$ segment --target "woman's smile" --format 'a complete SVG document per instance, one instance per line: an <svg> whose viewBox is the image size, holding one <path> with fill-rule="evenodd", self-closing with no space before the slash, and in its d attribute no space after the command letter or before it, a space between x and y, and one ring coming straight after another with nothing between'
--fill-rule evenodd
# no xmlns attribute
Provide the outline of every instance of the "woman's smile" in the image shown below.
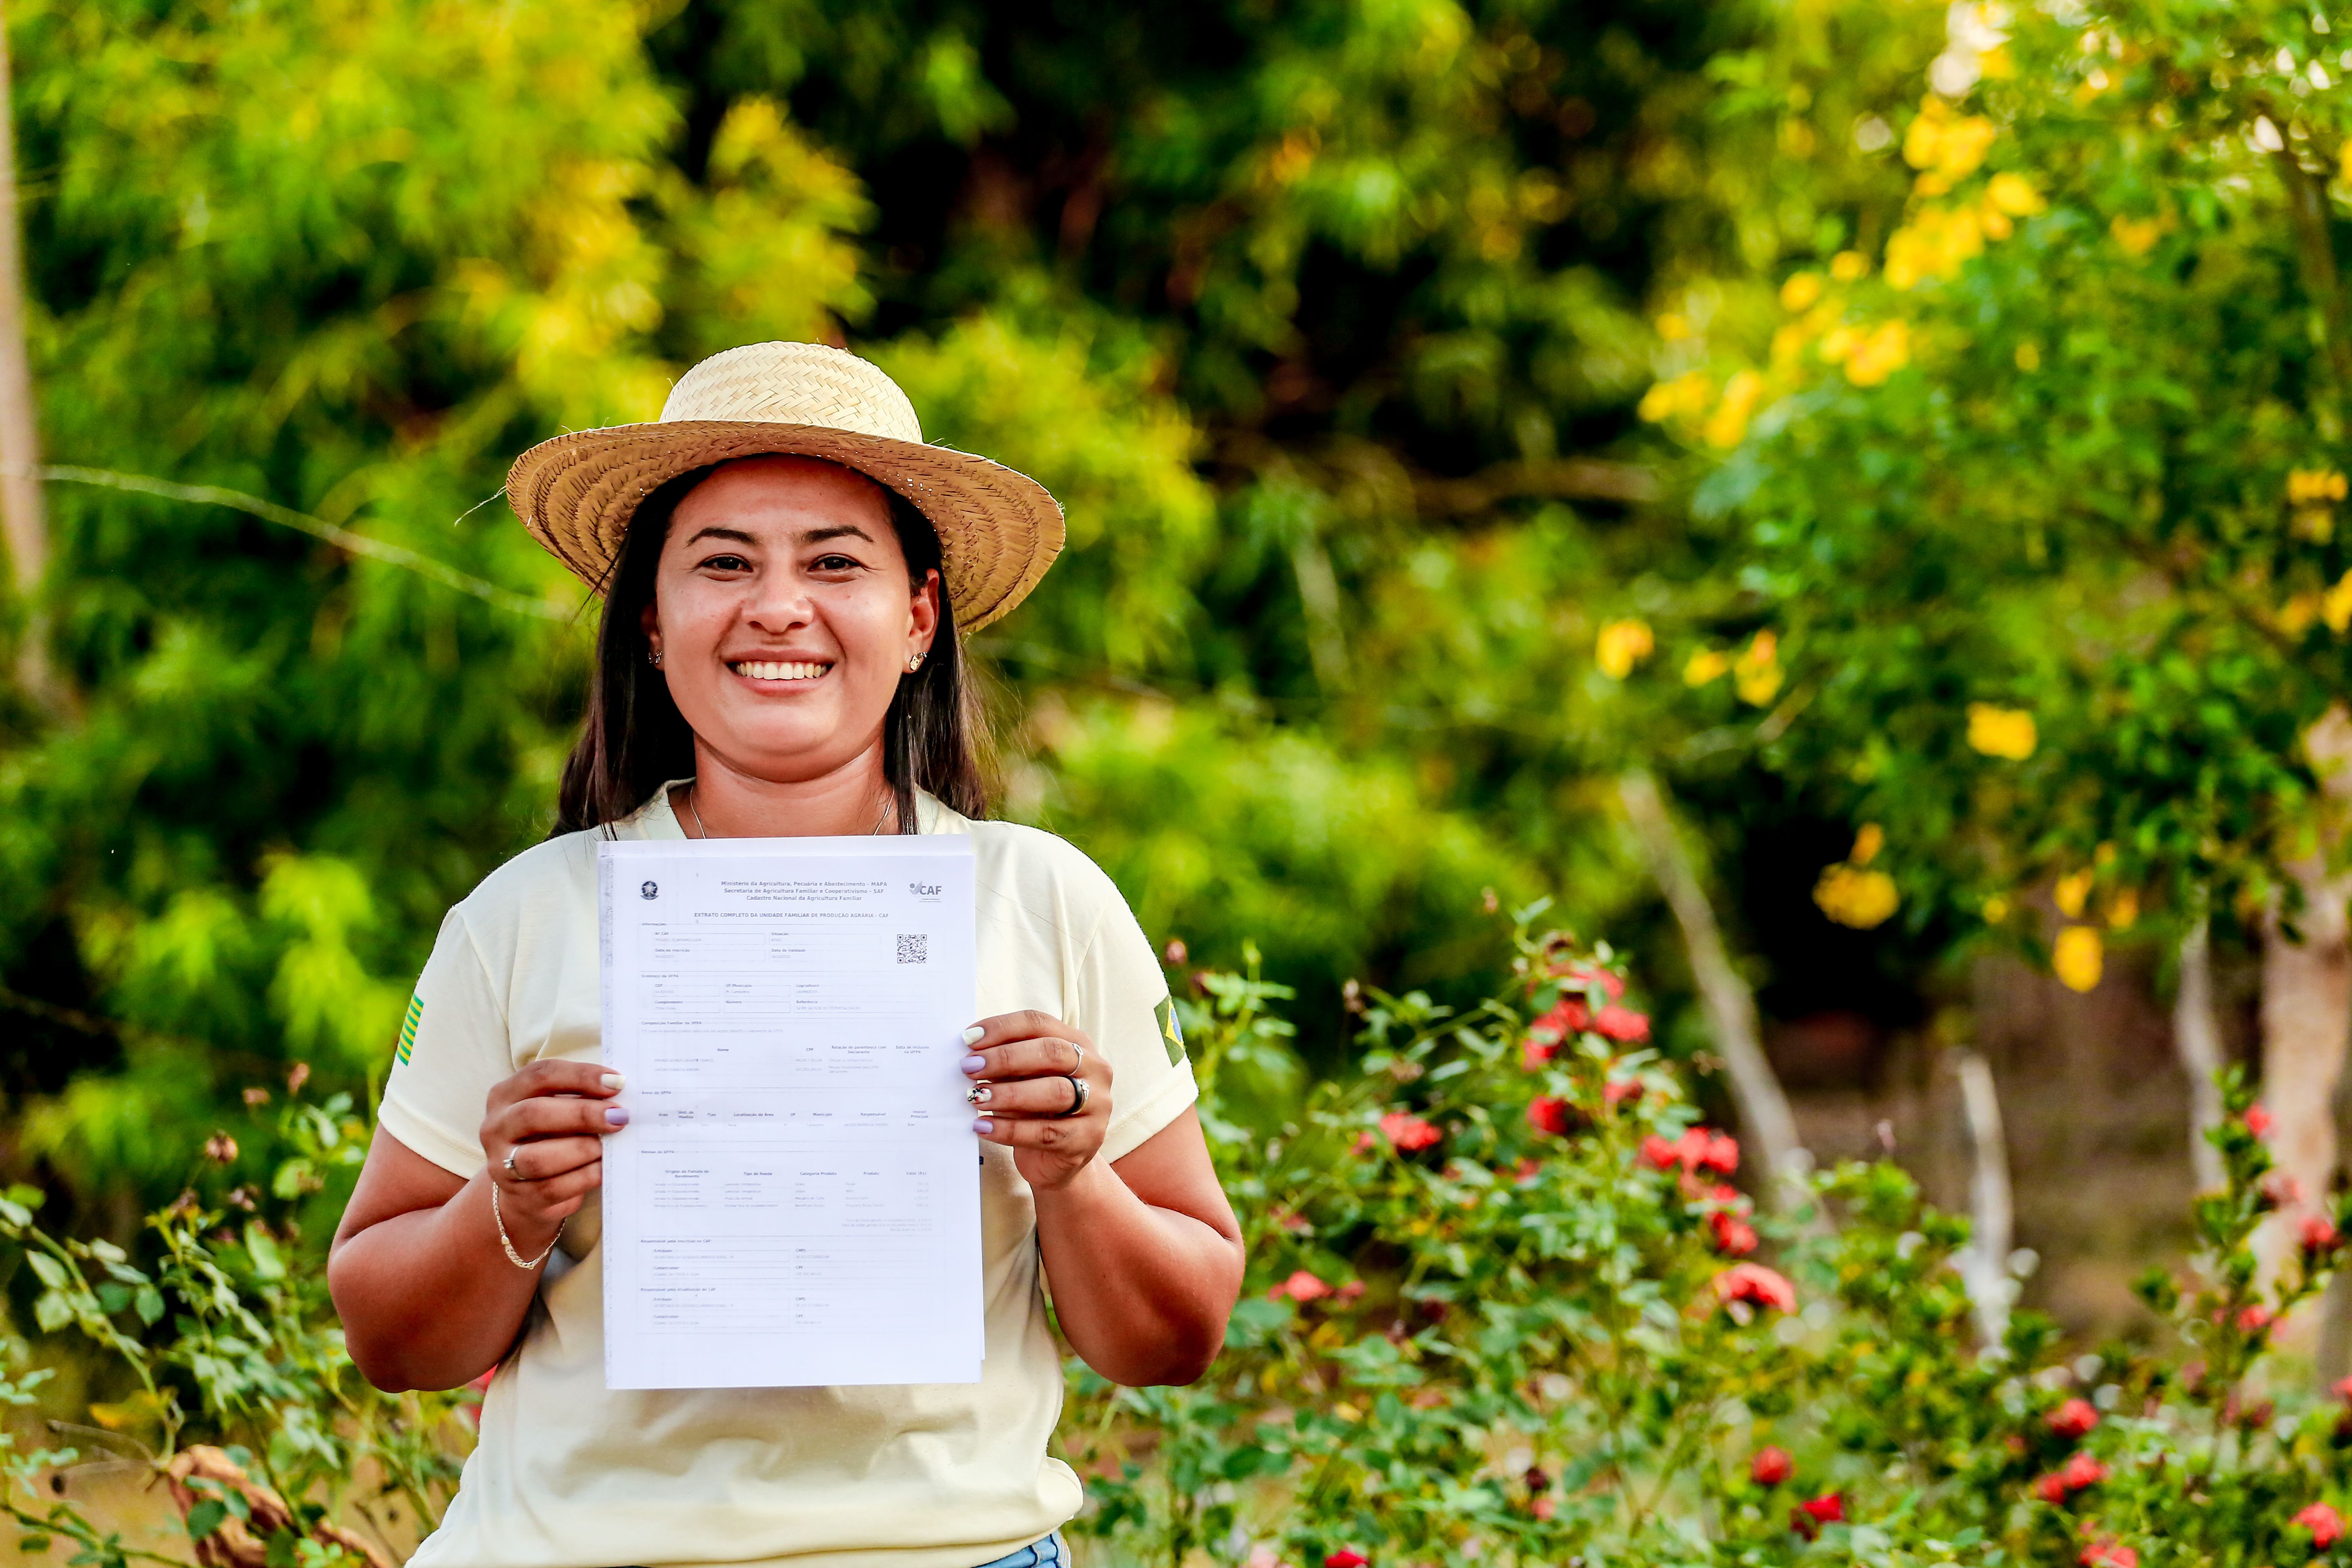
<svg viewBox="0 0 2352 1568"><path fill-rule="evenodd" d="M812 682L821 679L834 668L833 661L785 660L730 660L726 663L730 672L761 685Z"/></svg>

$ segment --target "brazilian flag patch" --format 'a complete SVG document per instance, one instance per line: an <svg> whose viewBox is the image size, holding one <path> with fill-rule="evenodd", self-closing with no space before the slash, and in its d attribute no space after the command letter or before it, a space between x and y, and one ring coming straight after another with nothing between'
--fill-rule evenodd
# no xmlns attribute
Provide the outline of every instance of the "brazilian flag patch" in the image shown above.
<svg viewBox="0 0 2352 1568"><path fill-rule="evenodd" d="M424 1006L421 993L414 993L410 1001L399 1036L395 1057L395 1065L405 1065L410 1061L415 1039L420 1023Z"/></svg>
<svg viewBox="0 0 2352 1568"><path fill-rule="evenodd" d="M1154 1014L1171 1067L1182 1063L1185 1054L1182 1035L1171 997L1163 997L1155 1007Z"/></svg>

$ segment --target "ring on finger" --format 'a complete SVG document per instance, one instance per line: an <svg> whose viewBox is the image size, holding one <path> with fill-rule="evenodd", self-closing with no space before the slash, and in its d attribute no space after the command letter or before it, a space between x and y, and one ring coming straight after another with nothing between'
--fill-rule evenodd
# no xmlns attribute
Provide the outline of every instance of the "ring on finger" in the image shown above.
<svg viewBox="0 0 2352 1568"><path fill-rule="evenodd" d="M1063 1042L1069 1045L1076 1054L1076 1059L1068 1073L1073 1077L1082 1071L1087 1058L1086 1047L1082 1043L1073 1040Z"/></svg>
<svg viewBox="0 0 2352 1568"><path fill-rule="evenodd" d="M502 1162L503 1167L509 1179L518 1181L528 1180L517 1168L516 1159L520 1148L518 1144L510 1146Z"/></svg>
<svg viewBox="0 0 2352 1568"><path fill-rule="evenodd" d="M1073 1103L1065 1110L1052 1114L1051 1119L1067 1119L1080 1114L1087 1107L1090 1091L1087 1081L1075 1076L1065 1075L1065 1081L1071 1086L1073 1092Z"/></svg>

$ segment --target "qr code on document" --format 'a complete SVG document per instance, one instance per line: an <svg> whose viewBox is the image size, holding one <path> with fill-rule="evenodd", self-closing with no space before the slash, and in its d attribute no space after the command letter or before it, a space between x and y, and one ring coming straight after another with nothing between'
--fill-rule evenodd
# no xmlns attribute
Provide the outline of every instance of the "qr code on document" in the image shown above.
<svg viewBox="0 0 2352 1568"><path fill-rule="evenodd" d="M908 934L901 933L897 935L897 962L901 964L920 964L928 963L928 934Z"/></svg>

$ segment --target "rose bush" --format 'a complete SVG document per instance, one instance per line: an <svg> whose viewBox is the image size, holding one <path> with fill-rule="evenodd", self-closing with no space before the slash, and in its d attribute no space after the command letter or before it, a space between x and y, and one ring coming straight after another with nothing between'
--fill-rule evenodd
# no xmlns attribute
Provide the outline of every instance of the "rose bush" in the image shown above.
<svg viewBox="0 0 2352 1568"><path fill-rule="evenodd" d="M2274 1282L2257 1281L2250 1236L2280 1197L2250 1089L2232 1077L2219 1142L2230 1183L2197 1201L2198 1256L2141 1286L2165 1326L2150 1349L2067 1347L2048 1319L2019 1311L2002 1345L1978 1343L1958 1259L1969 1236L1892 1164L1849 1165L1811 1177L1768 1215L1727 1182L1741 1167L1736 1140L1705 1124L1684 1078L1651 1049L1612 952L1535 931L1540 905L1518 922L1514 994L1456 1015L1419 995L1362 994L1359 1070L1317 1087L1278 1128L1244 1126L1223 1114L1222 1079L1262 1058L1283 1031L1266 1010L1286 994L1249 974L1200 976L1183 1010L1204 1092L1203 1121L1249 1232L1251 1276L1222 1362L1192 1389L1116 1390L1077 1367L1064 1439L1095 1500L1076 1529L1112 1560L1313 1568L1318 1564L1928 1563L2287 1564L2341 1555L2352 1386L2323 1400L2265 1388L2263 1362L2275 1321L2319 1288L2339 1252L2341 1215L2307 1234L2302 1256Z"/></svg>
<svg viewBox="0 0 2352 1568"><path fill-rule="evenodd" d="M2342 1247L2343 1209L2313 1226L2276 1280L2259 1279L2249 1237L2283 1201L2249 1089L2226 1081L2225 1188L2197 1200L2198 1256L2142 1283L2163 1328L2146 1349L2068 1347L2045 1318L2015 1312L2003 1344L1979 1344L1958 1260L1969 1234L1892 1164L1843 1165L1752 1204L1735 1138L1705 1123L1685 1078L1653 1049L1612 952L1537 930L1540 905L1517 921L1511 994L1457 1015L1418 996L1350 992L1364 1047L1354 1070L1291 1099L1284 988L1247 973L1196 975L1180 1006L1202 1087L1202 1120L1249 1237L1250 1279L1220 1363L1192 1388L1115 1389L1074 1362L1063 1451L1088 1475L1090 1505L1071 1531L1089 1561L1261 1568L1954 1563L2135 1567L2344 1562L2352 1484L2352 1384L2320 1398L2291 1392L2263 1363L2277 1321L2320 1287ZM61 1544L91 1568L143 1559L262 1568L395 1557L443 1505L471 1431L465 1395L379 1395L350 1366L311 1258L367 1139L349 1100L305 1100L299 1073L286 1104L255 1111L246 1142L289 1150L268 1190L226 1184L225 1155L195 1156L189 1195L149 1220L147 1256L40 1229L30 1190L0 1198L0 1237L35 1342L12 1342L0 1402L37 1406L46 1370L77 1342L101 1354L100 1403L0 1447L0 1504L33 1551ZM51 1482L94 1442L162 1472L179 1522L151 1538L96 1521Z"/></svg>

